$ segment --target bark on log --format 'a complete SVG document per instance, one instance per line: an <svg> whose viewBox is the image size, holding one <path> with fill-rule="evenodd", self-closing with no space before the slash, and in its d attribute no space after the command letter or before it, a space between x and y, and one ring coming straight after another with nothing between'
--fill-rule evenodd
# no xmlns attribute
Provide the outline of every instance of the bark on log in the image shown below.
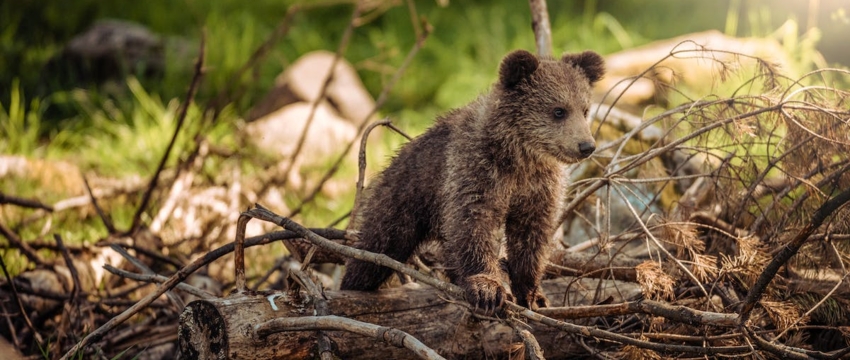
<svg viewBox="0 0 850 360"><path fill-rule="evenodd" d="M511 351L523 351L518 345L523 342L505 322L478 319L473 316L462 302L447 300L443 294L429 287L417 289L407 287L382 290L378 292L326 291L328 313L405 331L447 358L506 358ZM303 293L276 293L237 295L222 299L200 300L190 303L181 315L179 331L179 346L182 359L266 359L317 358L316 331L298 331L277 333L260 340L253 331L253 326L276 318L311 316L315 315L315 308L310 298ZM544 289L553 306L571 305L591 305L593 291L570 291L578 288L587 289L602 284L603 289L598 296L599 300L611 297L618 302L639 293L639 287L633 283L564 277L544 282ZM362 359L385 358L400 359L417 358L410 350L392 346L374 339L338 331L324 331L332 341L336 357L348 359ZM540 324L530 324L530 330L540 344L547 359L565 358L585 351L557 330Z"/></svg>

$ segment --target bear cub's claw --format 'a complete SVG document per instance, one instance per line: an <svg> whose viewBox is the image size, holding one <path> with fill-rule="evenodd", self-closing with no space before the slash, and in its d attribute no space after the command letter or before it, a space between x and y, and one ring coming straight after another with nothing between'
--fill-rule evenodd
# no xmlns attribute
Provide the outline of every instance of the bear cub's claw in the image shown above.
<svg viewBox="0 0 850 360"><path fill-rule="evenodd" d="M467 300L472 306L478 309L488 316L493 314L504 305L505 301L513 301L513 297L502 285L497 276L486 274L479 274L471 276L465 281L463 286Z"/></svg>
<svg viewBox="0 0 850 360"><path fill-rule="evenodd" d="M539 287L525 296L520 296L517 304L521 306L526 307L533 311L541 308L545 308L549 306L548 300Z"/></svg>

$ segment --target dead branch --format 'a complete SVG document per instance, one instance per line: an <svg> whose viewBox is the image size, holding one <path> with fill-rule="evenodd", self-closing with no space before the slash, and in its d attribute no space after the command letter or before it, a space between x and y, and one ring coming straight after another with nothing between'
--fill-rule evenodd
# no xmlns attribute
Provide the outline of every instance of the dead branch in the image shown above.
<svg viewBox="0 0 850 360"><path fill-rule="evenodd" d="M27 208L42 209L52 213L53 207L45 204L35 199L27 199L4 194L5 193L0 192L0 205L5 204L10 204Z"/></svg>
<svg viewBox="0 0 850 360"><path fill-rule="evenodd" d="M328 302L323 292L322 288L318 286L306 272L301 270L293 270L290 274L307 292L311 298L313 305L316 310L316 315L321 317L329 315ZM317 342L319 354L322 360L334 360L334 355L331 346L331 342L326 332L317 328ZM259 325L253 327L256 331Z"/></svg>
<svg viewBox="0 0 850 360"><path fill-rule="evenodd" d="M30 261L38 265L44 264L44 262L37 253L27 242L23 241L14 233L4 225L0 222L0 233L8 240L10 244L16 248Z"/></svg>
<svg viewBox="0 0 850 360"><path fill-rule="evenodd" d="M1 256L0 259L0 268L3 272L8 284L11 287L13 296L19 311L25 322L28 328L33 334L34 337L39 345L42 346L45 344L43 339L40 333L34 327L32 322L26 312L23 305L15 283L12 280L6 267L5 262Z"/></svg>
<svg viewBox="0 0 850 360"><path fill-rule="evenodd" d="M301 152L311 125L316 113L317 107L321 104L325 97L329 86L334 77L334 72L336 71L337 65L348 45L356 25L356 20L360 15L362 5L358 2L354 7L351 20L344 31L337 50L332 61L327 75L324 80L323 84L317 97L312 104L303 129L299 137L294 150L290 157L286 168L283 173L283 184L284 186L294 165Z"/></svg>
<svg viewBox="0 0 850 360"><path fill-rule="evenodd" d="M454 285L426 275L385 255L373 253L339 244L322 237L288 218L280 216L274 213L258 204L257 203L255 208L243 213L244 216L270 222L295 232L315 245L342 255L348 257L371 262L387 267L402 273L433 287L452 295L463 297L463 291L458 287Z"/></svg>
<svg viewBox="0 0 850 360"><path fill-rule="evenodd" d="M59 234L54 234L54 238L66 264L71 274L73 282L73 287L70 294L71 304L75 305L78 297L82 289L79 273L68 251L65 247L61 237Z"/></svg>
<svg viewBox="0 0 850 360"><path fill-rule="evenodd" d="M684 353L706 355L733 354L739 354L747 352L749 348L745 346L729 346L707 347L665 344L661 344L644 341L622 335L599 329L580 326L552 319L527 309L520 311L519 314L531 320L557 328L568 333L586 336L590 336L613 341L626 345L630 345L655 351L667 353ZM519 307L513 304L507 304L511 307Z"/></svg>
<svg viewBox="0 0 850 360"><path fill-rule="evenodd" d="M111 219L102 209L98 203L96 198L93 192L86 176L83 176L83 182L91 203L94 207L98 215L109 233L110 234L116 234L117 232Z"/></svg>
<svg viewBox="0 0 850 360"><path fill-rule="evenodd" d="M744 327L756 303L762 296L765 290L776 275L780 268L787 263L789 259L797 253L810 236L822 225L825 220L837 210L845 205L850 199L850 188L840 193L823 204L813 216L808 224L798 232L794 239L787 243L764 269L759 277L749 291L742 305L739 315L740 324Z"/></svg>
<svg viewBox="0 0 850 360"><path fill-rule="evenodd" d="M269 52L278 41L287 35L291 27L294 15L301 11L303 6L297 5L293 5L288 8L286 13L275 29L264 42L260 45L243 65L230 77L228 85L223 88L210 103L208 107L212 109L217 114L225 106L233 101L232 93L242 93L244 85L235 86L245 73L257 66L266 57Z"/></svg>
<svg viewBox="0 0 850 360"><path fill-rule="evenodd" d="M163 283L167 281L167 277L155 274L139 274L115 268L108 264L104 265L104 269L116 275L138 281L150 283ZM180 290L193 295L201 299L209 299L214 298L214 295L198 288L185 283L178 283L175 287Z"/></svg>
<svg viewBox="0 0 850 360"><path fill-rule="evenodd" d="M245 240L245 231L248 221L250 221L251 217L241 213L237 221L237 226L234 244L235 244L234 248L235 290L236 293L243 293L247 290L247 286L245 276L244 244Z"/></svg>
<svg viewBox="0 0 850 360"><path fill-rule="evenodd" d="M523 354L525 355L526 359L535 360L544 360L543 351L539 343L532 333L527 328L530 326L512 318L505 319L509 325L513 328L515 333L522 339L523 346L525 350Z"/></svg>
<svg viewBox="0 0 850 360"><path fill-rule="evenodd" d="M592 317L623 315L639 313L662 317L670 320L696 326L708 325L722 327L733 327L737 325L737 314L732 314L698 311L685 306L670 305L666 303L652 300L640 300L616 304L544 308L536 310L543 315L565 319L576 319Z"/></svg>
<svg viewBox="0 0 850 360"><path fill-rule="evenodd" d="M312 330L342 330L368 336L395 346L407 348L423 359L445 359L409 334L399 330L358 321L338 316L322 316L291 318L279 318L260 324L255 325L253 329L259 337L264 337L278 332L287 331Z"/></svg>
<svg viewBox="0 0 850 360"><path fill-rule="evenodd" d="M136 212L133 217L132 223L127 233L130 234L135 233L141 225L141 216L147 209L148 204L157 185L160 176L175 144L185 121L187 114L197 92L200 81L203 75L203 68L205 52L205 32L201 33L199 56L195 64L194 75L184 101L179 109L174 133L160 161L158 166L143 195L142 200Z"/></svg>
<svg viewBox="0 0 850 360"><path fill-rule="evenodd" d="M366 163L366 145L368 137L371 132L375 127L383 125L385 126L391 124L390 119L384 119L371 124L366 128L361 137L359 154L358 155L358 178L355 187L355 197L353 206L349 216L349 222L347 230L351 230L355 226L357 213L360 203L362 200L362 193L365 179Z"/></svg>
<svg viewBox="0 0 850 360"><path fill-rule="evenodd" d="M615 279L625 281L635 282L637 278L635 267L644 261L642 260L629 258L628 256L618 256L609 258L605 256L585 252L581 253L570 251L571 249L553 251L549 258L550 267L546 271L561 276L567 275L572 276Z"/></svg>
<svg viewBox="0 0 850 360"><path fill-rule="evenodd" d="M551 28L549 20L547 5L545 0L529 0L529 4L532 18L532 28L535 35L536 44L538 56L545 57L552 57L552 51Z"/></svg>

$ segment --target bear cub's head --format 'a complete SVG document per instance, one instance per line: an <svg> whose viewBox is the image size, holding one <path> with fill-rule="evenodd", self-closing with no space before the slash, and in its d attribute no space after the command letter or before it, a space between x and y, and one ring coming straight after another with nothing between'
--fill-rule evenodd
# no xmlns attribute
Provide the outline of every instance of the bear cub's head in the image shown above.
<svg viewBox="0 0 850 360"><path fill-rule="evenodd" d="M517 50L507 55L501 63L498 83L495 90L498 101L498 127L506 126L517 142L527 152L539 157L552 158L564 163L575 163L591 155L596 149L587 119L590 103L592 85L604 76L604 61L600 55L591 51L575 54L567 54L558 59L539 58L525 50Z"/></svg>

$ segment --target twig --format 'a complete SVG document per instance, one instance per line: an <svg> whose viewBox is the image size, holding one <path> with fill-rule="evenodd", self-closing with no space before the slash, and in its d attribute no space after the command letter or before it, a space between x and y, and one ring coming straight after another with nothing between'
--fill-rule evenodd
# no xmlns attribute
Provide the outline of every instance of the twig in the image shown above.
<svg viewBox="0 0 850 360"><path fill-rule="evenodd" d="M253 329L258 337L262 338L278 332L291 331L320 330L327 330L346 331L374 338L394 346L407 348L423 359L435 360L444 358L434 351L406 332L397 329L375 325L339 316L330 315L326 316L279 318L255 325Z"/></svg>
<svg viewBox="0 0 850 360"><path fill-rule="evenodd" d="M356 26L356 20L360 14L362 6L359 0L355 5L353 13L348 25L344 31L342 38L331 62L330 67L321 87L318 95L314 102L311 104L310 111L292 154L289 156L289 160L286 168L283 173L283 186L285 186L290 173L297 161L297 159L301 152L316 113L317 108L322 102L326 96L327 90L334 78L334 74L338 63L349 44L352 35Z"/></svg>
<svg viewBox="0 0 850 360"><path fill-rule="evenodd" d="M118 269L106 263L103 267L105 270L118 276L132 279L138 281L150 283L163 283L169 279L164 276L156 274L140 274ZM195 296L202 299L212 299L216 297L208 292L191 285L181 282L176 285L175 288Z"/></svg>
<svg viewBox="0 0 850 360"><path fill-rule="evenodd" d="M826 176L815 185L819 186L825 186L838 179L847 171L850 171L850 162L849 162L838 169L833 173ZM779 233L777 229L780 228L785 229L785 224L789 219L793 211L786 211L781 217L777 225L773 225L777 228L772 230L764 237L769 239L774 237ZM806 191L800 196L790 205L789 209L799 209L804 201L808 200L812 192ZM794 189L789 187L784 190L782 194L783 196Z"/></svg>
<svg viewBox="0 0 850 360"><path fill-rule="evenodd" d="M1 192L0 193L0 205L5 204L11 204L27 208L42 209L51 212L54 210L52 206L47 205L37 200L33 199L28 199L7 195Z"/></svg>
<svg viewBox="0 0 850 360"><path fill-rule="evenodd" d="M195 177L193 171L191 171L191 166L194 165L200 166L203 162L202 158L197 157L198 152L193 151L189 159L178 167L186 166L186 171L182 171L172 183L165 200L160 207L158 213L154 216L150 226L151 233L159 234L161 230L173 212L178 202L182 197L187 195L187 190L190 188ZM195 148L201 150L202 145Z"/></svg>
<svg viewBox="0 0 850 360"><path fill-rule="evenodd" d="M619 193L627 207L634 217L637 222L644 231L648 238L649 238L655 243L656 247L675 263L684 273L688 275L693 282L697 285L706 297L710 295L696 276L677 258L666 249L647 227L630 202L623 192L617 187L612 188L618 193Z"/></svg>
<svg viewBox="0 0 850 360"><path fill-rule="evenodd" d="M122 184L111 189L103 190L93 189L94 196L102 198L122 194L129 195L140 191L144 188L144 184L138 183L138 181L127 181L127 184ZM53 204L54 212L59 212L74 208L90 205L91 201L91 196L87 195L82 195L60 200ZM35 217L29 218L24 222L33 221L39 218ZM167 172L163 176L170 176Z"/></svg>
<svg viewBox="0 0 850 360"><path fill-rule="evenodd" d="M111 244L110 248L120 254L123 258L129 262L135 267L141 271L145 274L154 274L153 270L149 268L146 264L143 263L138 259L129 254L129 252L118 244Z"/></svg>
<svg viewBox="0 0 850 360"><path fill-rule="evenodd" d="M29 260L38 265L43 265L44 262L33 248L23 241L15 234L11 230L7 228L0 222L0 233L16 248Z"/></svg>
<svg viewBox="0 0 850 360"><path fill-rule="evenodd" d="M322 237L288 218L276 214L256 203L255 208L242 213L245 216L273 223L284 228L292 231L316 245L320 247L347 257L370 262L391 268L395 270L433 287L458 297L463 297L463 291L455 285L441 281L437 279L424 274L411 267L401 263L383 254L373 253L339 244Z"/></svg>
<svg viewBox="0 0 850 360"><path fill-rule="evenodd" d="M272 275L276 272L282 270L282 265L288 260L292 257L278 257L275 261L274 265L266 271L266 273L258 279L250 289L253 291L257 291L261 285L267 282Z"/></svg>
<svg viewBox="0 0 850 360"><path fill-rule="evenodd" d="M299 283L303 286L310 296L317 316L325 316L330 315L326 298L320 286L316 284L306 271L300 270L294 270L289 274L298 279ZM325 331L317 330L317 342L319 355L322 360L333 360L334 356L331 345L331 342Z"/></svg>
<svg viewBox="0 0 850 360"><path fill-rule="evenodd" d="M36 341L39 346L40 347L44 345L44 341L39 332L35 328L29 317L26 312L15 284L12 279L6 267L5 262L2 256L0 256L0 266L8 283L12 290L12 294L15 299L18 309L26 324L29 329L31 330Z"/></svg>
<svg viewBox="0 0 850 360"><path fill-rule="evenodd" d="M523 342L525 359L534 360L544 360L545 358L539 343L527 328L527 325L513 318L508 318L507 322L514 330Z"/></svg>
<svg viewBox="0 0 850 360"><path fill-rule="evenodd" d="M197 259L170 277L152 292L137 302L125 311L114 317L86 336L69 350L61 359L68 359L78 352L94 342L98 341L108 332L134 315L149 305L160 296L184 280L192 273L204 265L210 260L205 256Z"/></svg>
<svg viewBox="0 0 850 360"><path fill-rule="evenodd" d="M97 213L107 230L109 234L116 234L117 232L112 222L110 217L105 213L99 205L95 196L90 186L86 176L82 176L85 188L89 196L89 198Z"/></svg>
<svg viewBox="0 0 850 360"><path fill-rule="evenodd" d="M755 305L761 298L764 292L779 270L791 257L797 253L812 233L819 228L830 215L850 200L850 189L846 189L823 204L815 213L807 225L797 233L798 234L779 251L767 265L749 291L745 299L739 314L739 323L744 327Z"/></svg>
<svg viewBox="0 0 850 360"><path fill-rule="evenodd" d="M538 313L552 317L566 319L576 319L593 317L623 315L641 313L663 317L670 320L696 326L709 325L721 327L736 327L737 315L696 310L683 306L672 305L662 302L650 300L640 300L614 304L579 306L544 308L538 309Z"/></svg>
<svg viewBox="0 0 850 360"><path fill-rule="evenodd" d="M62 239L59 234L54 234L54 238L72 277L73 286L70 297L72 306L76 306L77 299L81 291L83 291L78 271L68 251L65 247Z"/></svg>
<svg viewBox="0 0 850 360"><path fill-rule="evenodd" d="M189 88L184 102L182 103L178 113L177 122L173 135L161 159L159 164L144 193L140 204L136 212L133 217L132 224L126 234L135 233L141 225L141 217L148 205L159 180L160 175L163 170L185 121L189 108L193 101L203 75L203 68L205 53L205 32L201 32L200 47L198 58L195 64L194 75Z"/></svg>
<svg viewBox="0 0 850 360"><path fill-rule="evenodd" d="M288 34L294 15L302 10L302 6L297 4L289 7L282 20L271 34L254 52L248 59L230 78L227 86L223 87L222 89L210 103L209 107L217 114L223 108L233 100L231 96L232 92L226 91L234 88L233 84L237 83L247 71L253 68L263 60L276 42ZM241 83L234 92L241 92Z"/></svg>
<svg viewBox="0 0 850 360"><path fill-rule="evenodd" d="M356 185L354 203L350 212L348 225L346 229L348 231L354 228L356 220L357 212L362 201L362 193L364 185L366 168L367 167L366 152L367 139L373 129L378 126L391 124L391 121L387 118L373 123L366 128L361 137L360 146L358 157L358 179Z"/></svg>
<svg viewBox="0 0 850 360"><path fill-rule="evenodd" d="M741 330L745 333L747 339L754 341L758 347L775 355L780 359L807 360L812 360L814 358L798 351L800 349L796 349L779 344L774 344L765 340L759 335L754 332L747 326L741 326Z"/></svg>
<svg viewBox="0 0 850 360"><path fill-rule="evenodd" d="M243 293L247 291L247 287L246 283L245 274L244 246L247 223L251 220L251 217L240 213L237 223L235 238L234 257L235 279L235 293Z"/></svg>
<svg viewBox="0 0 850 360"><path fill-rule="evenodd" d="M767 265L747 294L739 314L739 326L744 333L761 348L782 358L801 359L813 358L809 353L802 349L791 348L783 345L770 343L757 334L753 333L746 324L755 305L759 300L780 269L791 257L797 253L812 233L819 228L830 215L850 201L850 189L846 189L823 204L815 213L807 225L799 231L797 235L780 250Z"/></svg>
<svg viewBox="0 0 850 360"><path fill-rule="evenodd" d="M100 242L95 245L100 246L110 246L116 245L127 249L131 249L135 251L137 255L143 255L148 257L156 261L159 261L173 266L178 269L185 265L175 259L137 245L120 242Z"/></svg>
<svg viewBox="0 0 850 360"><path fill-rule="evenodd" d="M407 0L406 2L408 6L409 16L411 20L413 29L414 29L414 33L417 38L421 35L422 31L421 26L419 22L420 20L413 0Z"/></svg>
<svg viewBox="0 0 850 360"><path fill-rule="evenodd" d="M63 309L58 328L63 329L71 329L78 328L78 321L82 318L80 315L81 309L79 305L79 296L82 290L81 283L78 271L68 251L65 247L62 239L59 234L54 234L54 238L67 266L72 278L73 283L73 287L70 294L70 300L62 306ZM57 347L51 351L53 357L58 356L61 351L62 345L70 334L61 330L57 335L56 341ZM76 338L72 338L72 341L76 341Z"/></svg>
<svg viewBox="0 0 850 360"><path fill-rule="evenodd" d="M48 243L44 241L33 240L27 242L34 250L38 250L45 249L56 252L60 251L55 243ZM66 245L66 249L67 249L73 254L86 253L90 253L93 251L87 247L77 246L70 246ZM0 249L18 249L10 244L5 243L0 245Z"/></svg>
<svg viewBox="0 0 850 360"><path fill-rule="evenodd" d="M405 138L410 142L413 138L395 125L391 121L390 123L386 125L386 126Z"/></svg>
<svg viewBox="0 0 850 360"><path fill-rule="evenodd" d="M11 340L14 346L19 349L22 348L20 343L20 339L18 339L17 332L15 327L11 320L12 314L7 310L5 306L5 302L0 302L0 310L4 315L5 320L7 325L9 329L9 336L8 336Z"/></svg>
<svg viewBox="0 0 850 360"><path fill-rule="evenodd" d="M705 355L728 354L740 354L748 351L750 347L744 346L728 346L706 347L665 344L659 344L636 339L615 333L591 327L587 327L568 323L556 320L522 307L511 302L506 302L506 308L516 312L520 315L530 320L560 329L568 333L604 339L624 344L666 353L689 353Z"/></svg>
<svg viewBox="0 0 850 360"><path fill-rule="evenodd" d="M626 173L672 149L687 142L721 127L766 113L780 109L783 104L778 104L771 106L764 107L756 110L722 119L692 131L687 135L670 142L663 146L651 149L639 154L625 165L613 167L614 161L606 168L606 172L603 177L595 180L577 195L564 207L564 213L570 213L574 211L592 194L607 184L613 179ZM698 101L676 107L643 122L640 127L635 128L628 133L622 136L620 141L613 142L611 146L619 142L620 146L614 157L615 160L626 145L626 140L632 138L643 129L675 114L686 112L695 107L700 107L723 104L727 99L712 101ZM603 149L597 149L598 153Z"/></svg>
<svg viewBox="0 0 850 360"><path fill-rule="evenodd" d="M822 306L826 301L832 297L841 286L850 276L850 272L848 272L841 257L841 254L834 244L831 240L829 243L840 264L844 274L826 295L825 295L815 304L808 310L800 316L791 324L775 337L777 339L781 338L790 330L797 327L797 324L806 319L816 310Z"/></svg>
<svg viewBox="0 0 850 360"><path fill-rule="evenodd" d="M124 259L128 261L135 267L140 270L143 274L148 275L156 275L156 273L145 264L138 259L129 254L129 252L118 244L113 244L109 247L121 255ZM169 299L176 307L178 311L182 311L185 306L181 298L180 298L170 290L165 293Z"/></svg>

